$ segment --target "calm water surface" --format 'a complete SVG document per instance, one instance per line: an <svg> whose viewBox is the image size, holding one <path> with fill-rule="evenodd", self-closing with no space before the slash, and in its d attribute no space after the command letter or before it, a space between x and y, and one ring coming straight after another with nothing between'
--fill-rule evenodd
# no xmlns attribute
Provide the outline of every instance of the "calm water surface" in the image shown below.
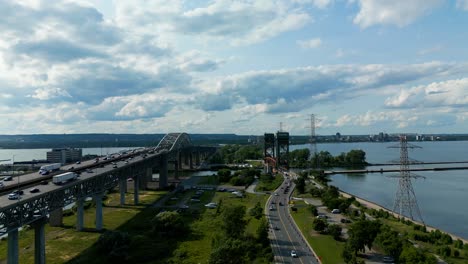
<svg viewBox="0 0 468 264"><path fill-rule="evenodd" d="M450 171L431 171L417 172L417 174L426 178L413 180L413 185L422 215L426 224L468 239L468 170L454 170ZM372 173L368 174L339 174L331 176L332 184L347 192L377 203L392 210L394 199L398 184L398 178L388 177L398 175L394 173ZM458 141L456 142L420 142L416 143L423 148L409 149L409 157L417 160L426 162L449 161L468 161L468 141ZM327 144L317 144L317 151L329 151L333 156L343 152L347 152L352 149L363 149L366 153L367 161L371 163L388 163L399 159L399 148L387 148L391 146L398 146L398 142L393 143L349 143ZM308 147L307 145L290 146L292 150ZM425 165L425 167L443 167L438 165ZM468 166L467 162L466 164L450 165L452 166ZM411 167L424 167L421 165L415 165ZM376 169L376 167L369 167L369 169Z"/></svg>

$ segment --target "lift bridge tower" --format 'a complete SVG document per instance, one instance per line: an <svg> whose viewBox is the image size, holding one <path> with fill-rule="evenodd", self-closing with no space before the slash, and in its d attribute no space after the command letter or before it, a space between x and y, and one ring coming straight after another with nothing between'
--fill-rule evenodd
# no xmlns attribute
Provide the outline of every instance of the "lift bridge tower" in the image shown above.
<svg viewBox="0 0 468 264"><path fill-rule="evenodd" d="M413 144L408 144L407 140L406 135L400 135L400 142L399 146L391 146L390 148L400 148L400 170L399 175L389 177L395 177L399 179L399 183L394 202L393 211L401 216L407 216L413 221L415 214L424 225L424 221L420 212L415 193L412 184L412 179L421 178L425 178L422 176L416 175L410 172L409 167L411 163L414 163L414 161L410 161L408 154L408 148L422 148Z"/></svg>

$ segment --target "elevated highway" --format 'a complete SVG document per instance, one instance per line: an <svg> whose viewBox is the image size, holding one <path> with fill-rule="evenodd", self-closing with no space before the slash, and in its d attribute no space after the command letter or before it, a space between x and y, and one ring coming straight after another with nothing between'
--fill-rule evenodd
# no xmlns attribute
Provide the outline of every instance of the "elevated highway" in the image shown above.
<svg viewBox="0 0 468 264"><path fill-rule="evenodd" d="M53 226L62 225L62 208L73 203L77 205L77 221L76 226L77 230L83 230L84 202L87 197L92 197L96 205L96 230L101 230L103 225L102 201L105 191L118 186L120 193L120 204L125 205L125 195L128 179L132 177L134 186L134 203L138 204L139 189L145 188L147 183L152 178L153 170L159 170L160 177L159 181L160 187L167 187L168 163L173 163L176 172L185 164L192 168L200 162L214 152L216 148L195 146L191 142L189 135L185 133L168 133L159 143L156 147L135 149L125 154L113 154L114 158L108 159L101 157L97 160L89 161L78 164L64 166L60 169L79 173L78 179L61 185L49 183L45 185L39 183L52 179L53 175L43 176L36 173L19 176L10 182L6 182L5 189L14 189L20 186L31 188L36 187L41 191L37 193L24 192L18 200L10 200L5 192L0 197L0 235L8 233L8 245L7 262L14 264L18 263L18 229L25 225L31 225L35 230L35 263L45 263L45 234L44 227L47 222Z"/></svg>

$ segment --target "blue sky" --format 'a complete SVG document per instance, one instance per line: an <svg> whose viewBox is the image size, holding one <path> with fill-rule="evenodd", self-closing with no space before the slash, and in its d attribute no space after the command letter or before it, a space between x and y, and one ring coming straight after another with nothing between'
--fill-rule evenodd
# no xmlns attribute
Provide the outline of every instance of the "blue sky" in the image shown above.
<svg viewBox="0 0 468 264"><path fill-rule="evenodd" d="M466 133L468 129L468 31L468 0L299 0L219 1L143 0L121 1L99 0L50 1L36 0L0 1L0 98L0 134L65 133L163 133L170 132L260 134L277 131L281 121L284 129L293 134L306 134L310 131L308 117L314 113L317 118L316 134L375 134L383 131L389 133Z"/></svg>

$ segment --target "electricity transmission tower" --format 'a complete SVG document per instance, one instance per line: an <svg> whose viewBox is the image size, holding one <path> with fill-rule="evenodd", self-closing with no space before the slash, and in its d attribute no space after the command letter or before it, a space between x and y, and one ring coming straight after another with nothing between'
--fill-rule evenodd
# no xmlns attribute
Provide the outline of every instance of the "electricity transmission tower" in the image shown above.
<svg viewBox="0 0 468 264"><path fill-rule="evenodd" d="M406 216L413 220L415 214L420 220L424 225L424 221L420 212L415 193L413 188L411 178L425 178L422 176L416 175L410 172L409 168L410 164L410 160L408 156L408 148L422 148L411 144L408 144L407 140L406 135L400 135L400 142L399 146L391 146L390 148L400 148L400 172L398 176L389 176L399 178L399 185L396 194L394 202L393 211L401 216Z"/></svg>
<svg viewBox="0 0 468 264"><path fill-rule="evenodd" d="M317 168L319 167L319 163L317 155L316 136L315 132L316 126L315 114L311 114L310 117L311 118L306 120L310 120L310 136L309 140L310 144L310 151L311 159L316 158L316 164L312 164Z"/></svg>

